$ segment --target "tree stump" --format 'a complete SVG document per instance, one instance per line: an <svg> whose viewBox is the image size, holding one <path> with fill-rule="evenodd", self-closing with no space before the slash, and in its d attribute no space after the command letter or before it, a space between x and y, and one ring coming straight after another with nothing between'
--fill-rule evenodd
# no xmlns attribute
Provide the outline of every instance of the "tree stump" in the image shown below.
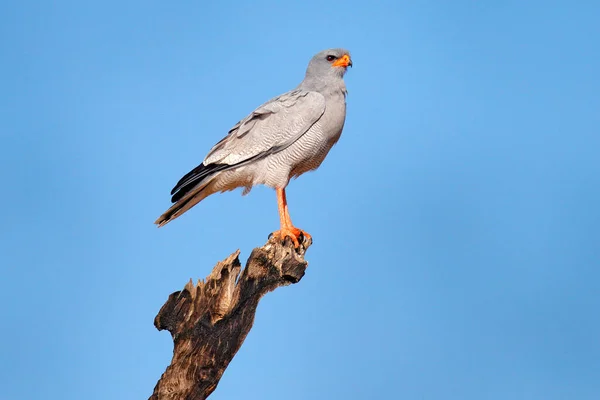
<svg viewBox="0 0 600 400"><path fill-rule="evenodd" d="M175 343L172 361L156 385L150 400L193 400L206 399L215 389L225 370L243 343L252 326L259 301L264 294L279 287L299 282L304 275L307 265L304 255L311 243L305 239L296 250L288 237L283 243L273 236L264 246L253 250L243 271L239 259L239 250L217 264L204 282L200 280L195 286L190 279L183 290L172 293L155 318L154 325L159 330L169 330Z"/></svg>

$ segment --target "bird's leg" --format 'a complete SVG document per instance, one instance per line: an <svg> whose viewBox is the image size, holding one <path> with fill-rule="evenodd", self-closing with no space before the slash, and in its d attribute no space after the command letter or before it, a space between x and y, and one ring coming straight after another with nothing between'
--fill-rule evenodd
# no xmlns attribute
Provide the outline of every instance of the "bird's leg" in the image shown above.
<svg viewBox="0 0 600 400"><path fill-rule="evenodd" d="M281 195L283 203L286 223L287 227L293 232L294 236L298 237L302 234L306 239L310 240L312 239L311 235L301 229L294 227L290 217L288 207L286 194L285 189L281 189Z"/></svg>
<svg viewBox="0 0 600 400"><path fill-rule="evenodd" d="M285 193L284 189L276 188L279 215L280 219L280 230L273 233L276 235L283 241L287 237L291 238L296 248L299 247L298 235L292 230L291 221L289 221L289 216L286 211L287 207Z"/></svg>
<svg viewBox="0 0 600 400"><path fill-rule="evenodd" d="M296 248L299 247L299 243L298 239L300 235L304 235L308 239L312 238L307 233L293 226L292 222L289 215L286 196L285 189L280 189L276 189L278 203L278 207L281 227L279 231L273 233L279 236L281 240L284 240L286 236L291 238Z"/></svg>

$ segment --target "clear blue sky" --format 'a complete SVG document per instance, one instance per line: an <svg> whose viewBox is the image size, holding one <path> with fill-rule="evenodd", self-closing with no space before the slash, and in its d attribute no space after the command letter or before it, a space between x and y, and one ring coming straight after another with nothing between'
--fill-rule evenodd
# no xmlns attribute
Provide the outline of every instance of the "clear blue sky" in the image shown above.
<svg viewBox="0 0 600 400"><path fill-rule="evenodd" d="M348 115L343 137L319 170L292 182L287 193L294 222L314 236L315 243L307 255L309 270L300 284L278 290L262 300L253 329L211 399L600 399L600 246L600 35L598 2L536 1L477 2L473 1L370 2L358 1L247 2L81 1L36 2L20 0L0 4L0 174L2 190L1 270L0 399L147 399L172 356L171 335L154 330L153 318L170 293L209 273L214 263L240 247L244 259L279 226L274 191L260 187L244 198L237 192L212 197L160 231L151 222L169 206L169 190L239 119L266 100L297 85L311 56L326 47L350 48L355 66L347 75Z"/></svg>

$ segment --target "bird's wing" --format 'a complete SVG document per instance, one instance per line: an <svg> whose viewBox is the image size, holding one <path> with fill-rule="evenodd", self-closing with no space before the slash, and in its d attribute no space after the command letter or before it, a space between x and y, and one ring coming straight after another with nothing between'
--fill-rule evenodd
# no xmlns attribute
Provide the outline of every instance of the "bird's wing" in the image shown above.
<svg viewBox="0 0 600 400"><path fill-rule="evenodd" d="M320 93L306 90L296 89L271 100L256 109L247 117L236 124L223 139L212 148L204 160L203 165L216 164L237 165L278 152L288 147L311 128L313 124L319 120L325 111L325 99Z"/></svg>
<svg viewBox="0 0 600 400"><path fill-rule="evenodd" d="M181 178L171 192L173 196L172 202L176 202L200 182L212 173L225 170L251 162L282 150L288 147L311 128L313 124L319 120L325 111L325 100L321 93L296 89L273 99L259 107L244 119L240 121L229 131L228 135L214 146L200 165Z"/></svg>

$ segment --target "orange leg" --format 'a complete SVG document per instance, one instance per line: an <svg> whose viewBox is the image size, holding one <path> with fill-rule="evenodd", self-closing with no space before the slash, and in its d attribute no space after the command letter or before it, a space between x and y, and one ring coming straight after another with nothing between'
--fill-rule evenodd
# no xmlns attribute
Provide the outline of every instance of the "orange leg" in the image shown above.
<svg viewBox="0 0 600 400"><path fill-rule="evenodd" d="M311 236L309 234L302 230L293 226L289 213L288 208L286 196L285 189L276 189L281 227L280 230L274 233L279 236L281 240L284 240L286 236L291 238L295 246L295 247L299 247L299 243L298 239L302 234L306 239L311 239Z"/></svg>
<svg viewBox="0 0 600 400"><path fill-rule="evenodd" d="M289 214L285 189L283 189L282 192L283 201L285 212L285 217L287 222L287 226L291 229L295 236L299 236L302 235L307 239L312 239L311 235L309 234L305 231L298 228L294 227Z"/></svg>

